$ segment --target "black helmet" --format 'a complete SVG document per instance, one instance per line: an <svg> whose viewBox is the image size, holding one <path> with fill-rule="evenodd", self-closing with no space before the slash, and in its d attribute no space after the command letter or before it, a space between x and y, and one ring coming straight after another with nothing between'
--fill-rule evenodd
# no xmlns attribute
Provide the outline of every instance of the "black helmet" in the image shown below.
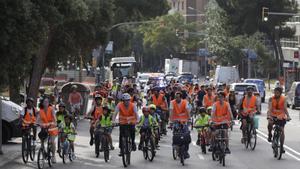
<svg viewBox="0 0 300 169"><path fill-rule="evenodd" d="M60 104L59 102L59 107L64 107L65 109L66 105L62 102Z"/></svg>
<svg viewBox="0 0 300 169"><path fill-rule="evenodd" d="M32 97L28 97L26 100L26 102L30 101L30 102L34 103L34 99Z"/></svg>
<svg viewBox="0 0 300 169"><path fill-rule="evenodd" d="M252 90L253 92L254 88L253 86L247 86L246 91L248 91Z"/></svg>
<svg viewBox="0 0 300 169"><path fill-rule="evenodd" d="M277 91L281 93L283 92L283 88L279 86L275 88L274 91L274 92Z"/></svg>
<svg viewBox="0 0 300 169"><path fill-rule="evenodd" d="M206 113L206 108L204 107L200 107L199 109L199 113Z"/></svg>

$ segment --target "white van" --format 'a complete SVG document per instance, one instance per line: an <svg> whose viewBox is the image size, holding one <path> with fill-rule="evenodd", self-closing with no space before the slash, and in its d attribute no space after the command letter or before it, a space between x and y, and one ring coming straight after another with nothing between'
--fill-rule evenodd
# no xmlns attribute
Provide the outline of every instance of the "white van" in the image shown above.
<svg viewBox="0 0 300 169"><path fill-rule="evenodd" d="M4 100L2 97L1 101L2 109L2 131L3 131L2 135L2 139L3 143L5 143L13 137L19 137L23 134L22 133L19 123L19 119L21 111L23 111L23 108L17 104L11 101L7 100Z"/></svg>
<svg viewBox="0 0 300 169"><path fill-rule="evenodd" d="M293 82L291 87L289 91L286 93L287 99L287 103L290 108L290 105L292 109L295 109L296 107L300 107L300 82Z"/></svg>
<svg viewBox="0 0 300 169"><path fill-rule="evenodd" d="M239 73L237 67L235 66L222 66L218 65L216 69L214 80L214 84L223 83L229 84L236 83L240 81Z"/></svg>

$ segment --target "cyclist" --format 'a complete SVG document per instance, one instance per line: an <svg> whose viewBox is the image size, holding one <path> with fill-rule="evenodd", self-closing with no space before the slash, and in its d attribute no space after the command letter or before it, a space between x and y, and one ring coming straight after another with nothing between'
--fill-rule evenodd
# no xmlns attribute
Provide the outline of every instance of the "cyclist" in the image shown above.
<svg viewBox="0 0 300 169"><path fill-rule="evenodd" d="M74 124L72 122L72 116L68 115L65 115L64 117L64 121L62 129L66 139L68 139L69 143L70 143L70 147L72 151L73 152L74 152L74 144L76 132ZM75 156L73 153L74 156L75 158Z"/></svg>
<svg viewBox="0 0 300 169"><path fill-rule="evenodd" d="M109 109L111 112L114 112L115 108L116 107L115 102L112 96L108 96L104 103Z"/></svg>
<svg viewBox="0 0 300 169"><path fill-rule="evenodd" d="M237 101L236 94L235 96L235 91L232 89L230 89L229 94L227 98L228 101L230 105L231 109L231 110L233 114L234 119L236 119L237 115L236 107Z"/></svg>
<svg viewBox="0 0 300 169"><path fill-rule="evenodd" d="M181 92L177 92L175 96L175 99L171 101L170 108L170 120L173 124L176 121L178 121L183 124L184 124L184 129L186 133L190 133L189 132L188 128L187 123L190 117L190 110L188 106L188 104L186 100L182 99L182 94ZM190 156L188 152L189 148L189 144L190 143L186 144L186 151L185 158L189 158Z"/></svg>
<svg viewBox="0 0 300 169"><path fill-rule="evenodd" d="M22 133L28 132L28 129L29 127L33 129L33 139L35 143L36 137L37 128L33 125L36 124L36 110L34 106L34 99L32 98L27 98L26 102L26 106L22 112L20 113L20 117L22 121Z"/></svg>
<svg viewBox="0 0 300 169"><path fill-rule="evenodd" d="M211 106L207 108L207 113L210 117L211 116L212 106Z"/></svg>
<svg viewBox="0 0 300 169"><path fill-rule="evenodd" d="M209 87L205 90L207 90L207 92L204 96L203 101L203 105L202 103L203 107L207 108L213 105L215 98L215 97L212 92L212 88L210 87Z"/></svg>
<svg viewBox="0 0 300 169"><path fill-rule="evenodd" d="M117 115L119 115L120 130L119 135L119 147L121 151L121 145L122 133L124 133L128 130L129 131L132 142L132 150L135 151L136 151L135 137L135 125L137 122L139 118L137 108L135 104L130 102L130 100L131 96L127 93L124 93L122 97L122 102L119 103L116 107L114 116L113 121L115 121ZM120 152L119 156L123 155Z"/></svg>
<svg viewBox="0 0 300 169"><path fill-rule="evenodd" d="M92 146L94 142L94 135L95 123L103 113L102 102L103 99L102 98L100 94L96 94L94 100L95 100L95 104L91 111L86 115L87 117L91 119L90 124L90 145Z"/></svg>
<svg viewBox="0 0 300 169"><path fill-rule="evenodd" d="M242 137L241 142L244 143L246 135L246 127L247 122L251 122L251 123L253 127L253 118L256 112L257 112L257 108L259 107L258 103L258 99L253 94L253 90L254 90L252 86L248 86L246 89L246 95L243 97L241 105L242 109L240 113L240 117L242 122Z"/></svg>
<svg viewBox="0 0 300 169"><path fill-rule="evenodd" d="M49 99L47 98L43 98L43 100L41 100L41 102L39 106L40 110L39 111L38 121L42 129L39 135L45 135L46 130L44 129L48 128L48 133L50 137L50 144L52 144L52 153L55 154L56 146L55 141L56 137L58 134L58 130L56 122L56 117L54 109L49 103ZM54 155L51 160L52 160L53 163L56 163L56 159Z"/></svg>
<svg viewBox="0 0 300 169"><path fill-rule="evenodd" d="M225 98L225 94L223 91L219 91L221 92L218 92L218 101L216 101L213 105L211 118L212 122L214 125L214 130L220 129L224 129L226 130L225 135L226 143L226 147L225 152L230 154L228 137L228 132L227 130L229 126L229 124L222 124L225 123L229 123L231 122L233 118L230 107L229 103L224 100ZM212 139L213 141L216 135L216 132L212 132Z"/></svg>
<svg viewBox="0 0 300 169"><path fill-rule="evenodd" d="M99 118L96 123L96 127L107 127L108 129L109 138L110 144L110 149L113 150L114 150L114 147L112 143L112 139L111 135L112 131L112 116L110 108L107 106L103 106L103 113ZM102 151L102 150L103 149L99 150Z"/></svg>
<svg viewBox="0 0 300 169"><path fill-rule="evenodd" d="M69 95L68 101L71 107L71 112L74 113L77 111L81 111L80 110L81 106L83 102L83 101L81 94L77 91L77 86L75 85L74 84L71 88L72 92ZM76 113L75 115L77 115ZM77 112L78 113L80 112Z"/></svg>
<svg viewBox="0 0 300 169"><path fill-rule="evenodd" d="M159 133L160 135L159 130L159 123L161 123L160 115L156 112L156 106L153 104L149 105L149 107L150 115L154 118L156 126L157 127L154 133L155 133L155 137L158 138L159 138ZM157 149L159 146L157 141L156 145Z"/></svg>
<svg viewBox="0 0 300 169"><path fill-rule="evenodd" d="M287 102L286 97L282 95L282 88L280 87L276 87L274 90L274 96L269 99L268 112L267 118L268 120L268 133L269 131L268 140L270 143L272 140L272 130L274 123L273 118L277 118L278 119L278 123L281 128L282 133L281 135L280 142L284 145L285 136L284 129L286 122L287 121L291 120L290 116L287 110ZM284 148L282 147L283 154L285 152Z"/></svg>
<svg viewBox="0 0 300 169"><path fill-rule="evenodd" d="M142 150L142 146L145 138L145 134L147 131L148 130L152 130L149 132L153 133L153 127L156 126L157 126L156 121L153 116L150 115L150 111L149 107L143 107L142 110L143 114L140 118L140 120L138 124L137 123L137 127L141 128L140 129L140 133L141 137L140 138L140 142L138 148L140 150Z"/></svg>
<svg viewBox="0 0 300 169"><path fill-rule="evenodd" d="M65 109L65 105L62 101L59 105L59 109L56 113L56 117L58 126L61 126L59 125L64 123L64 120L65 116L69 115L68 111Z"/></svg>
<svg viewBox="0 0 300 169"><path fill-rule="evenodd" d="M204 129L204 130L207 134L207 131L210 117L211 116L207 115L206 109L203 107L201 107L198 112L200 113L200 117L199 115L195 122L195 126L208 126L206 127ZM198 129L198 138L196 144L199 145L200 145L201 129Z"/></svg>
<svg viewBox="0 0 300 169"><path fill-rule="evenodd" d="M200 89L197 93L197 105L198 107L202 107L203 105L204 97L206 94L204 87L204 85L202 85L201 84Z"/></svg>

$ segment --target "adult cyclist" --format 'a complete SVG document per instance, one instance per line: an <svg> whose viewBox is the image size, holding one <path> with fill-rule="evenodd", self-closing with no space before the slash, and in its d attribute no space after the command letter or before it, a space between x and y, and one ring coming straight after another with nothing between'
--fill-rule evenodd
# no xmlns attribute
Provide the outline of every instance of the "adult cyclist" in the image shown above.
<svg viewBox="0 0 300 169"><path fill-rule="evenodd" d="M267 115L268 123L268 133L269 133L268 137L268 141L271 142L272 140L272 130L274 123L274 118L277 118L278 121L277 122L281 128L282 133L281 136L280 140L282 144L283 145L284 145L285 135L284 129L286 122L291 120L290 116L287 110L287 102L286 97L282 95L282 88L280 87L276 87L274 90L274 96L269 99L268 110L268 117ZM284 147L281 147L283 151L284 154L285 152Z"/></svg>
<svg viewBox="0 0 300 169"><path fill-rule="evenodd" d="M125 131L129 131L130 136L132 141L132 150L135 151L136 151L135 137L135 126L139 119L138 112L136 105L134 103L130 102L131 97L128 93L124 93L122 97L122 102L118 103L118 104L115 109L115 113L113 119L114 122L115 120L117 115L119 115L120 132L119 133L119 146L120 150L122 149L121 146L122 134L125 133L127 132ZM119 156L123 155L122 154L121 150Z"/></svg>

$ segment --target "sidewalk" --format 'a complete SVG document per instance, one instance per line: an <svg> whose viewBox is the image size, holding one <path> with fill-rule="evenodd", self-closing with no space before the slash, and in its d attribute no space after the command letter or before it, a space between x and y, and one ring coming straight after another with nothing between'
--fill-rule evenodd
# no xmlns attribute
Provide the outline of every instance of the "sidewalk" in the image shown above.
<svg viewBox="0 0 300 169"><path fill-rule="evenodd" d="M16 138L18 139L13 139L13 140L6 144L2 145L3 155L0 155L0 168L6 164L14 160L19 157L21 157L21 138Z"/></svg>

